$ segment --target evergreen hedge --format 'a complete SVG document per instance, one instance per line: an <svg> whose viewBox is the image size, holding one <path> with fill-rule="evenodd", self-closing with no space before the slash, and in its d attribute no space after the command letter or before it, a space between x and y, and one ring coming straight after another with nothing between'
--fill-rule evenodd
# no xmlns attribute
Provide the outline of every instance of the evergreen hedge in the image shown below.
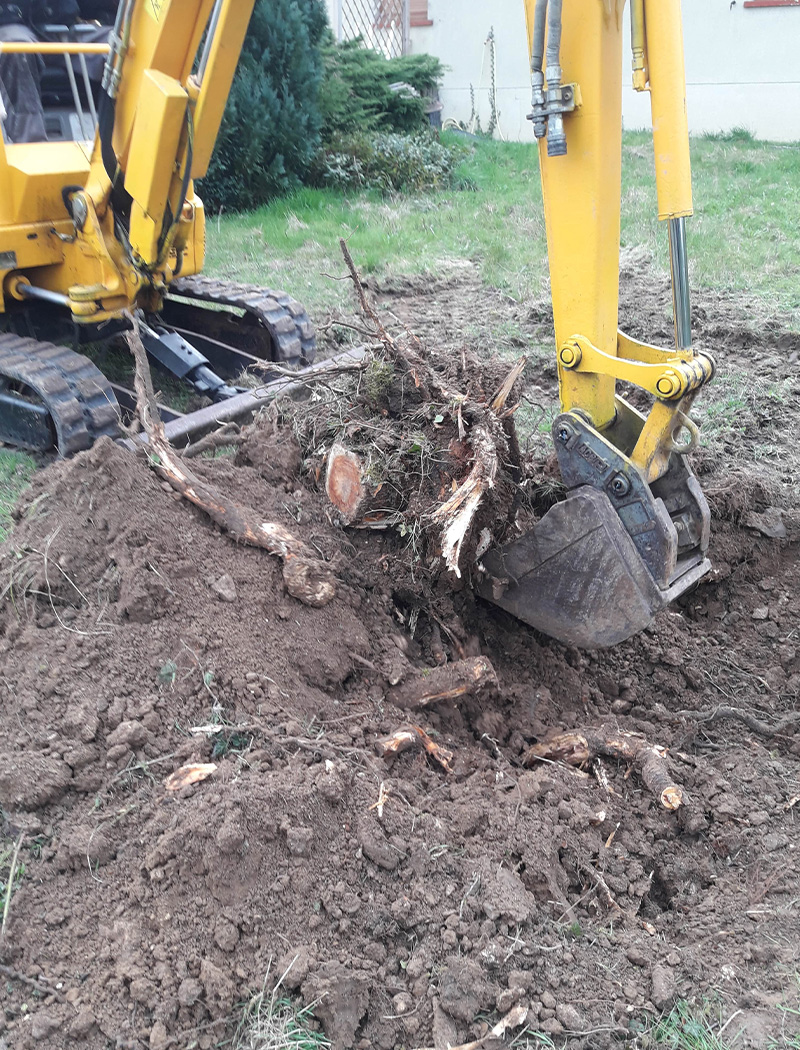
<svg viewBox="0 0 800 1050"><path fill-rule="evenodd" d="M319 146L322 120L319 108L319 91L323 73L321 45L328 26L324 0L257 0L208 173L199 185L199 192L210 209L243 210L254 208L271 198L288 192L299 186Z"/></svg>
<svg viewBox="0 0 800 1050"><path fill-rule="evenodd" d="M209 210L249 210L297 188L304 180L336 185L328 172L350 153L359 172L364 161L364 135L372 133L417 134L428 126L425 95L434 90L444 70L438 59L428 55L411 55L389 60L355 40L338 46L329 31L324 0L257 0L207 176L197 186ZM379 170L374 181L370 170L361 184L410 187L416 183L413 173L407 170L415 154L389 138L389 151L377 150ZM413 90L392 90L391 84L409 84Z"/></svg>

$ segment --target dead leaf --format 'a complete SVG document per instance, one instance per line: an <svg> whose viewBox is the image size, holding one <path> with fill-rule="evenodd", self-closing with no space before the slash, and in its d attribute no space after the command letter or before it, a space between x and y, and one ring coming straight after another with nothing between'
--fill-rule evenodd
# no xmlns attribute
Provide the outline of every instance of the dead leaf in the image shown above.
<svg viewBox="0 0 800 1050"><path fill-rule="evenodd" d="M176 791L207 779L216 771L217 765L213 763L189 763L172 772L165 780L165 787L167 791Z"/></svg>

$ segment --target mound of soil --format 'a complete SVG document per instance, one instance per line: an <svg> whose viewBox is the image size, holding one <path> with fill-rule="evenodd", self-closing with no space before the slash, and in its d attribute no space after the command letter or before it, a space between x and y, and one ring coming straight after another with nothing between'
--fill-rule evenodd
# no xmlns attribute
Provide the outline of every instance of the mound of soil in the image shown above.
<svg viewBox="0 0 800 1050"><path fill-rule="evenodd" d="M798 933L796 867L800 727L788 719L800 687L798 517L784 507L785 538L764 535L776 517L757 490L738 493L737 512L715 522L712 577L640 636L610 652L580 653L544 638L462 589L427 590L410 572L406 542L396 534L349 531L332 524L325 499L302 479L300 451L290 433L255 426L236 456L194 462L199 473L288 527L334 566L339 583L337 599L318 610L285 595L279 564L260 550L235 546L193 508L174 499L141 461L108 442L38 475L2 554L0 795L6 844L23 843L2 945L0 1039L10 1047L214 1047L229 1034L240 1002L282 973L285 989L310 1004L336 1048L447 1047L481 1035L516 1004L528 1007L528 1026L569 1047L600 1048L634 1040L647 1019L682 997L716 996L738 1046L764 1046L797 1033L791 980ZM555 763L525 768L521 756L550 732L584 725L633 731L666 748L686 805L668 813L633 771L611 762L578 771ZM498 688L411 714L393 703L393 686L418 670L478 652L491 658ZM454 755L450 774L415 750L386 763L375 745L411 718ZM167 788L167 776L187 763L215 763L211 777L175 792ZM778 733L727 718L698 719L722 706L744 710Z"/></svg>

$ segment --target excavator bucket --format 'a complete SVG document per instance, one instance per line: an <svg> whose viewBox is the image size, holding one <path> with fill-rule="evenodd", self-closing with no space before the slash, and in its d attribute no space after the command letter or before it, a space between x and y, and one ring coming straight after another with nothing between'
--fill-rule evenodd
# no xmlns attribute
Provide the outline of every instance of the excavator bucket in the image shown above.
<svg viewBox="0 0 800 1050"><path fill-rule="evenodd" d="M707 559L701 557L664 590L655 582L606 494L586 486L571 493L565 501L554 506L535 527L517 540L488 554L483 561L488 576L480 588L482 595L530 625L564 643L586 649L613 646L646 627L656 613L699 580L711 567Z"/></svg>
<svg viewBox="0 0 800 1050"><path fill-rule="evenodd" d="M674 455L664 476L649 484L629 458L575 413L564 413L555 421L556 442L562 474L570 489L566 500L557 504L530 530L516 540L488 552L482 559L483 576L478 586L479 593L523 621L566 644L589 649L613 646L646 627L655 614L699 581L711 568L705 554L709 540L709 507L684 457Z"/></svg>

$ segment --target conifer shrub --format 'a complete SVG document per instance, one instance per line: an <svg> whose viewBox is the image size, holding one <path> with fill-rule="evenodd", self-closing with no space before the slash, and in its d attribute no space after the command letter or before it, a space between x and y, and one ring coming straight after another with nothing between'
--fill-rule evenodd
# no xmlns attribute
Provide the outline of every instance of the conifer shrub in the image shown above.
<svg viewBox="0 0 800 1050"><path fill-rule="evenodd" d="M328 27L324 0L257 0L207 176L198 184L200 194L210 209L243 210L254 208L273 197L290 192L301 184L319 147L322 118L319 107L319 90L323 74L322 43Z"/></svg>

